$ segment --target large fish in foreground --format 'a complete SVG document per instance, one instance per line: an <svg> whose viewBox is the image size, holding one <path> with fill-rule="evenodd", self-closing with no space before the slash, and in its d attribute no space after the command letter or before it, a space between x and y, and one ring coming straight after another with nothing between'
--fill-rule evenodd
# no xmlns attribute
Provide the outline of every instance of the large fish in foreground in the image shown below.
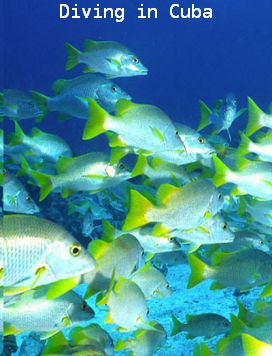
<svg viewBox="0 0 272 356"><path fill-rule="evenodd" d="M4 246L4 256L5 266L3 284L5 288L5 294L15 294L20 293L38 286L50 284L57 281L73 277L77 277L84 273L91 272L95 266L95 262L93 258L89 256L80 243L73 238L69 233L60 226L50 221L32 216L22 215L8 215L2 219L0 227L0 234L1 246Z"/></svg>
<svg viewBox="0 0 272 356"><path fill-rule="evenodd" d="M128 77L140 75L147 75L148 71L146 67L140 62L139 58L134 55L130 50L118 42L110 41L101 41L85 40L85 48L84 52L81 52L67 42L66 47L68 55L66 70L70 70L79 63L83 63L87 66L84 72L95 72L104 74L109 78L124 77Z"/></svg>

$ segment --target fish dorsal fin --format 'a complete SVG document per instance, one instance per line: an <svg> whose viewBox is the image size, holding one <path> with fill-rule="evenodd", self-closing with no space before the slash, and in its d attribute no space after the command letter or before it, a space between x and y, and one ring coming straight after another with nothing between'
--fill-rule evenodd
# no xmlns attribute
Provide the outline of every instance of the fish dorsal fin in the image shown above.
<svg viewBox="0 0 272 356"><path fill-rule="evenodd" d="M60 94L60 93L65 87L68 81L69 80L62 79L58 79L60 80L56 80L53 84L53 90L55 94Z"/></svg>
<svg viewBox="0 0 272 356"><path fill-rule="evenodd" d="M115 111L117 116L122 116L124 115L133 108L138 106L138 104L136 104L126 99L119 99L116 104L115 109Z"/></svg>
<svg viewBox="0 0 272 356"><path fill-rule="evenodd" d="M63 173L69 168L74 161L74 158L70 157L63 157L59 158L56 164L56 169L58 174Z"/></svg>
<svg viewBox="0 0 272 356"><path fill-rule="evenodd" d="M31 131L31 136L33 137L38 136L42 134L44 134L42 133L44 132L39 129L35 127L33 127Z"/></svg>
<svg viewBox="0 0 272 356"><path fill-rule="evenodd" d="M84 47L85 51L90 52L96 47L97 43L97 41L91 40L85 40L84 45Z"/></svg>
<svg viewBox="0 0 272 356"><path fill-rule="evenodd" d="M88 251L96 260L100 258L103 254L104 256L105 251L109 248L110 244L104 241L100 240L94 240L90 242L88 246Z"/></svg>
<svg viewBox="0 0 272 356"><path fill-rule="evenodd" d="M162 204L166 204L172 196L180 190L180 188L178 188L175 186L168 184L162 184L159 188L156 195L158 202Z"/></svg>
<svg viewBox="0 0 272 356"><path fill-rule="evenodd" d="M219 265L224 261L229 258L235 253L231 252L233 253L220 252L216 252L212 255L212 259L211 260L213 265Z"/></svg>

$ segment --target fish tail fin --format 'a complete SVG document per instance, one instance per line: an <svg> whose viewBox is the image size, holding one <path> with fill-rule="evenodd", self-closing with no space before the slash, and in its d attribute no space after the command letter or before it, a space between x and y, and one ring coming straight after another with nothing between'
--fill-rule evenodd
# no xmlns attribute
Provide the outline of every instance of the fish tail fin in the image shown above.
<svg viewBox="0 0 272 356"><path fill-rule="evenodd" d="M31 93L30 91L32 97L42 111L42 115L40 115L37 119L36 117L36 121L40 121L47 115L49 110L48 107L48 103L49 97L41 93L32 90Z"/></svg>
<svg viewBox="0 0 272 356"><path fill-rule="evenodd" d="M218 187L228 182L227 176L231 171L218 157L214 156L213 159L215 170L216 172L212 180L216 187Z"/></svg>
<svg viewBox="0 0 272 356"><path fill-rule="evenodd" d="M229 336L232 338L234 338L240 335L247 329L247 325L241 320L236 316L232 314L231 317L231 328L228 335Z"/></svg>
<svg viewBox="0 0 272 356"><path fill-rule="evenodd" d="M52 191L53 190L53 186L51 178L51 176L43 173L32 171L31 170L30 175L39 185L40 187L40 196L39 201L41 201L45 199Z"/></svg>
<svg viewBox="0 0 272 356"><path fill-rule="evenodd" d="M93 138L107 131L107 128L105 127L106 121L106 119L110 116L103 108L99 106L95 100L91 99L87 99L89 105L90 115L90 116L86 124L83 134L83 140L88 140Z"/></svg>
<svg viewBox="0 0 272 356"><path fill-rule="evenodd" d="M25 135L18 122L16 121L14 121L15 127L15 131L9 137L9 145L11 146L15 146L23 143Z"/></svg>
<svg viewBox="0 0 272 356"><path fill-rule="evenodd" d="M240 134L241 140L240 144L237 149L236 152L237 155L240 156L245 155L249 153L249 148L251 141L245 134L241 132Z"/></svg>
<svg viewBox="0 0 272 356"><path fill-rule="evenodd" d="M145 156L141 155L139 155L136 163L132 171L132 177L137 177L135 176L143 175L146 167L147 165L147 158Z"/></svg>
<svg viewBox="0 0 272 356"><path fill-rule="evenodd" d="M264 113L250 97L248 97L248 121L246 131L246 135L249 136L250 136L261 128L262 128L262 118L264 114Z"/></svg>
<svg viewBox="0 0 272 356"><path fill-rule="evenodd" d="M173 336L179 333L184 330L184 328L185 324L181 323L176 317L173 313L172 315L172 319L173 325L171 333L171 336Z"/></svg>
<svg viewBox="0 0 272 356"><path fill-rule="evenodd" d="M215 356L215 355L209 348L205 343L199 343L201 344L196 344L196 347L195 345L193 356Z"/></svg>
<svg viewBox="0 0 272 356"><path fill-rule="evenodd" d="M271 355L272 353L272 345L270 345L264 342L259 340L248 334L242 334L242 342L244 350L246 356L260 356Z"/></svg>
<svg viewBox="0 0 272 356"><path fill-rule="evenodd" d="M70 70L75 67L78 63L78 57L81 52L73 46L70 44L66 42L65 45L67 52L68 57L67 60L65 68L66 71Z"/></svg>
<svg viewBox="0 0 272 356"><path fill-rule="evenodd" d="M131 190L130 193L130 209L126 217L125 224L124 222L123 229L125 231L129 231L141 226L148 224L149 222L146 216L146 214L149 210L153 208L153 204L146 198L137 191L135 190Z"/></svg>
<svg viewBox="0 0 272 356"><path fill-rule="evenodd" d="M189 254L188 256L188 260L191 270L191 272L187 288L193 288L193 287L209 277L209 273L207 273L211 270L210 267L193 254Z"/></svg>
<svg viewBox="0 0 272 356"><path fill-rule="evenodd" d="M101 238L102 240L107 242L111 242L114 238L115 227L108 221L106 220L102 220L103 232L103 234Z"/></svg>
<svg viewBox="0 0 272 356"><path fill-rule="evenodd" d="M210 124L210 119L211 111L207 105L201 100L199 102L200 111L201 115L201 119L197 129L197 131L200 131Z"/></svg>

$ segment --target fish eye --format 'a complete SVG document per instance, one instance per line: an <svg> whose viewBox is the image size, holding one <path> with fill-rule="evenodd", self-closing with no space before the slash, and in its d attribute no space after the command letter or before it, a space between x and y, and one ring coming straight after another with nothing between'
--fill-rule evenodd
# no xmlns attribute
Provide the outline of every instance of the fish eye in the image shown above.
<svg viewBox="0 0 272 356"><path fill-rule="evenodd" d="M233 104L236 105L237 105L237 100L233 100Z"/></svg>
<svg viewBox="0 0 272 356"><path fill-rule="evenodd" d="M170 238L169 240L170 242L174 242L175 240L175 238Z"/></svg>
<svg viewBox="0 0 272 356"><path fill-rule="evenodd" d="M175 132L176 137L177 136L179 135L179 131L177 129Z"/></svg>
<svg viewBox="0 0 272 356"><path fill-rule="evenodd" d="M261 239L259 242L260 245L263 245L264 243Z"/></svg>
<svg viewBox="0 0 272 356"><path fill-rule="evenodd" d="M220 192L218 195L218 199L221 200L222 198L222 194Z"/></svg>
<svg viewBox="0 0 272 356"><path fill-rule="evenodd" d="M224 223L222 226L223 230L227 230L228 226L227 223Z"/></svg>
<svg viewBox="0 0 272 356"><path fill-rule="evenodd" d="M132 60L134 64L138 64L139 63L139 59L135 57L134 56Z"/></svg>
<svg viewBox="0 0 272 356"><path fill-rule="evenodd" d="M169 283L167 283L166 286L167 289L171 288L170 287Z"/></svg>
<svg viewBox="0 0 272 356"><path fill-rule="evenodd" d="M28 102L28 106L31 108L35 107L33 106L35 105L31 102Z"/></svg>
<svg viewBox="0 0 272 356"><path fill-rule="evenodd" d="M28 195L26 198L26 201L30 201L31 199Z"/></svg>
<svg viewBox="0 0 272 356"><path fill-rule="evenodd" d="M86 310L87 306L87 302L85 301L83 301L81 307L82 310Z"/></svg>
<svg viewBox="0 0 272 356"><path fill-rule="evenodd" d="M111 89L113 93L117 92L117 88L114 86L113 85Z"/></svg>
<svg viewBox="0 0 272 356"><path fill-rule="evenodd" d="M225 327L228 327L229 326L229 322L227 321L225 321L224 324Z"/></svg>
<svg viewBox="0 0 272 356"><path fill-rule="evenodd" d="M81 246L78 244L74 244L70 247L70 251L71 255L75 257L79 255L81 251Z"/></svg>
<svg viewBox="0 0 272 356"><path fill-rule="evenodd" d="M200 144L204 144L205 141L203 137L199 137L198 140L198 141Z"/></svg>
<svg viewBox="0 0 272 356"><path fill-rule="evenodd" d="M120 162L118 165L118 166L120 169L124 169L125 165L124 167L124 163Z"/></svg>
<svg viewBox="0 0 272 356"><path fill-rule="evenodd" d="M148 316L150 312L148 308L147 310L147 314Z"/></svg>

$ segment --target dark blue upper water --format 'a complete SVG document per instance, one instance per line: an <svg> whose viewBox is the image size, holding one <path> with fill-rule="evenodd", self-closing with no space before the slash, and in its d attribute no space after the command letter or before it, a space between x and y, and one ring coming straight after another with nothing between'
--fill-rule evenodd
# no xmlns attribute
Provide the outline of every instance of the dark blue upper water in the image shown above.
<svg viewBox="0 0 272 356"><path fill-rule="evenodd" d="M196 6L213 8L214 16L213 20L174 20L169 17L169 5L176 1L163 0L159 1L142 1L147 6L157 7L159 11L159 19L137 20L137 9L141 1L99 1L77 0L78 6L92 7L99 3L100 7L107 6L117 7L122 5L127 9L124 23L117 23L113 20L75 19L63 20L59 19L59 2L52 0L18 0L4 1L4 37L2 38L0 66L5 71L1 87L27 90L34 89L48 95L52 94L51 86L54 80L61 78L71 78L80 74L82 67L78 66L70 72L65 72L66 53L64 45L65 40L77 47L82 48L85 39L106 40L116 40L126 45L134 51L149 69L149 75L145 77L124 78L116 80L133 98L135 102L156 104L166 111L173 120L180 121L196 127L199 120L198 100L201 98L211 106L217 98L221 98L231 91L236 94L240 106L246 106L246 96L252 96L264 109L269 105L271 98L272 48L271 1L267 0L258 1L254 0L225 1L221 0L195 1ZM69 142L74 142L78 154L91 145L80 140L84 123L72 120L65 124L65 134ZM54 116L41 123L40 127L49 131L63 134L64 126L56 121ZM235 135L237 126L244 127L246 117L242 117L232 129ZM193 1L180 1L181 5L187 9ZM77 1L61 1L72 6ZM29 128L34 124L29 122ZM94 140L91 147L95 147ZM100 146L101 139L97 140Z"/></svg>

